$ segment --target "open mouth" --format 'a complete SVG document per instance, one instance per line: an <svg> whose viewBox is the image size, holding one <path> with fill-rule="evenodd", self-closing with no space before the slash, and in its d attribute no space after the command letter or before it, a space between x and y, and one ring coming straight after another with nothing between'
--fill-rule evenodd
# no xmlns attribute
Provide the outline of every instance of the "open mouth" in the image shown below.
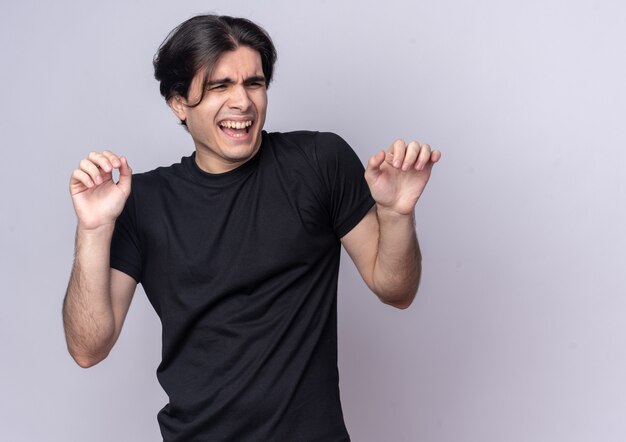
<svg viewBox="0 0 626 442"><path fill-rule="evenodd" d="M229 136L235 138L242 138L246 136L249 132L250 128L253 124L252 120L239 121L229 120L225 120L218 123L221 130Z"/></svg>

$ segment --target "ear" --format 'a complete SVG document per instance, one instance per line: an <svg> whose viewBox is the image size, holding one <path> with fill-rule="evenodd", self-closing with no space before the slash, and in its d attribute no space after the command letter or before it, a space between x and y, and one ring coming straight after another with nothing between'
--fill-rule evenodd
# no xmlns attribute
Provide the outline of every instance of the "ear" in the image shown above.
<svg viewBox="0 0 626 442"><path fill-rule="evenodd" d="M186 101L182 96L176 95L168 100L168 105L179 119L183 122L187 119L187 106Z"/></svg>

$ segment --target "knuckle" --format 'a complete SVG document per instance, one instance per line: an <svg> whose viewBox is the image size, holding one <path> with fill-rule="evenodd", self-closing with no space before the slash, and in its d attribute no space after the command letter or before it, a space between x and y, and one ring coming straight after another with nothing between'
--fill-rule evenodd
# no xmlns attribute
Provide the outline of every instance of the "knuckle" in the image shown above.
<svg viewBox="0 0 626 442"><path fill-rule="evenodd" d="M401 139L396 139L392 144L393 147L396 148L402 148L407 144Z"/></svg>
<svg viewBox="0 0 626 442"><path fill-rule="evenodd" d="M90 170L98 167L94 164L94 162L88 159L83 159L80 164L82 169L85 170Z"/></svg>

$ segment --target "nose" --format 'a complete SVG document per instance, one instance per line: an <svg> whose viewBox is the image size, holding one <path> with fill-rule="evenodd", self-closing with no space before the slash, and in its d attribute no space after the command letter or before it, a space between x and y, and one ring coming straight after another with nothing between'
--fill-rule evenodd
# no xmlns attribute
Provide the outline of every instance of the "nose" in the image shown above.
<svg viewBox="0 0 626 442"><path fill-rule="evenodd" d="M241 111L245 111L250 107L251 101L247 91L244 85L235 85L232 89L231 94L229 98L229 106L234 109L238 109Z"/></svg>

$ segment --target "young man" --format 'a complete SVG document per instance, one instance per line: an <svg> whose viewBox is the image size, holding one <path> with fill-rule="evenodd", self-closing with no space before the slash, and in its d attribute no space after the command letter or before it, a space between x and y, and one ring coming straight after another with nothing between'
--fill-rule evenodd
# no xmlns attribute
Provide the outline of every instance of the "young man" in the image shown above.
<svg viewBox="0 0 626 442"><path fill-rule="evenodd" d="M163 359L156 373L170 400L158 415L163 437L165 441L341 441L348 440L339 399L337 365L336 298L340 248L343 243L369 288L385 303L402 309L409 306L417 290L422 264L414 226L414 208L441 153L419 143L398 141L369 160L366 172L350 147L337 135L316 132L268 133L262 131L267 107L267 92L277 54L267 33L246 19L205 15L185 21L168 36L155 57L155 74L164 98L193 138L196 152L175 165L132 176L126 158L107 151L90 154L71 175L70 191L78 218L75 261L64 304L64 322L69 351L79 365L88 368L105 358L117 340L137 283L142 284L163 325ZM120 169L119 183L112 182L112 169Z"/></svg>

